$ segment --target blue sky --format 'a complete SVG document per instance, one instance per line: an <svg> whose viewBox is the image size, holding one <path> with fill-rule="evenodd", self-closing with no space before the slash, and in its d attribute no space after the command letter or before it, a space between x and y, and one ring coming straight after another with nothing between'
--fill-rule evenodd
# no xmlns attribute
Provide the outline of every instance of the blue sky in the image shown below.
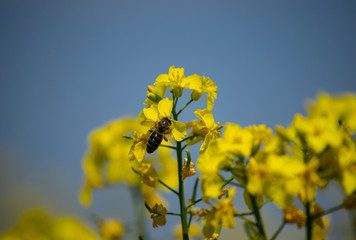
<svg viewBox="0 0 356 240"><path fill-rule="evenodd" d="M222 123L235 122L243 126L266 123L270 128L278 124L289 125L295 113L304 111L305 100L315 97L318 92L325 91L331 93L356 92L356 3L352 1L127 1L20 1L1 0L0 6L0 157L3 164L0 176L0 211L13 212L6 220L0 216L0 226L12 225L22 211L37 205L45 205L54 212L71 212L83 214L77 200L77 193L82 183L81 159L87 146L86 139L90 131L110 120L129 115L136 116L143 108L147 85L152 84L159 74L168 72L169 66L184 67L186 75L195 74L209 76L219 86L218 95L213 112L216 120Z"/></svg>

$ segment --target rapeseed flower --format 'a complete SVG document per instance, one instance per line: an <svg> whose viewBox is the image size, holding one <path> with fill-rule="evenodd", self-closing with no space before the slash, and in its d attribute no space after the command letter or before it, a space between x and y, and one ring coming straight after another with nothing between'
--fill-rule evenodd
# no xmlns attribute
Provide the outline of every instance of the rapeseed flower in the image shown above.
<svg viewBox="0 0 356 240"><path fill-rule="evenodd" d="M222 152L225 152L233 154L235 156L241 157L245 157L250 156L251 152L252 152L253 142L253 135L249 129L245 129L240 127L239 125L231 123L227 123L224 131L222 143L219 146Z"/></svg>
<svg viewBox="0 0 356 240"><path fill-rule="evenodd" d="M220 123L216 123L212 114L208 109L204 109L204 110L197 109L194 113L200 120L201 121L194 120L186 124L187 129L192 128L192 130L188 136L188 138L191 137L192 139L188 141L188 145L193 145L201 141L203 141L202 145L201 145L199 153L203 153L207 148L212 140L219 138L221 133L219 129L221 128Z"/></svg>
<svg viewBox="0 0 356 240"><path fill-rule="evenodd" d="M70 240L97 240L94 234L82 224L75 220L71 218L63 218L51 217L49 216L41 210L34 209L27 212L23 214L16 225L16 226L0 235L0 240L20 239L23 240L44 239L59 240L67 239Z"/></svg>
<svg viewBox="0 0 356 240"><path fill-rule="evenodd" d="M182 141L186 135L186 127L184 123L171 119L171 115L173 107L173 100L168 98L165 98L160 101L157 105L151 105L150 107L143 109L142 114L140 120L142 124L151 128L152 129L154 129L156 123L165 117L169 118L169 119L172 123L172 131L171 133L175 140L180 141Z"/></svg>
<svg viewBox="0 0 356 240"><path fill-rule="evenodd" d="M163 198L159 195L156 189L141 184L140 177L133 172L131 168L139 169L140 164L143 160L145 149L145 145L144 141L148 136L136 133L134 137L134 145L130 139L122 137L126 135L132 135L133 132L147 132L148 128L142 125L135 119L128 119L130 118L112 122L104 126L94 130L90 135L89 147L84 157L83 162L85 177L85 184L80 194L80 200L83 205L88 206L91 204L93 190L105 186L106 183L113 183L124 182L132 186L136 186L141 190L146 202L150 203L163 202ZM171 156L169 150L163 148L158 150L159 154L151 163L153 168L161 170L158 173L158 177L174 188L179 182L174 175L177 171L177 167L174 160Z"/></svg>
<svg viewBox="0 0 356 240"><path fill-rule="evenodd" d="M115 220L108 220L101 223L100 230L100 235L103 240L119 240L124 233L124 229L120 222L119 222Z"/></svg>
<svg viewBox="0 0 356 240"><path fill-rule="evenodd" d="M186 84L184 73L184 69L182 68L176 68L172 65L169 69L168 74L162 74L158 76L154 84L156 86L165 86L169 85L170 92L172 93L174 97L178 98L182 96L184 86L185 88L187 84L187 82Z"/></svg>
<svg viewBox="0 0 356 240"><path fill-rule="evenodd" d="M284 214L283 219L285 223L294 223L299 227L297 228L301 228L304 226L306 218L306 216L303 211L302 211L298 208L294 206L289 206L291 207L284 208L283 211Z"/></svg>
<svg viewBox="0 0 356 240"><path fill-rule="evenodd" d="M154 168L152 168L152 164L148 161L143 161L140 166L139 170L141 174L141 182L151 187L155 187L159 179L158 175Z"/></svg>
<svg viewBox="0 0 356 240"><path fill-rule="evenodd" d="M354 131L356 131L356 96L352 94L347 94L334 97L328 95L324 93L318 96L317 100L313 102L309 102L308 107L308 113L311 118L315 118L324 117L328 119L332 124L336 126L341 123L346 125L348 129L349 128Z"/></svg>
<svg viewBox="0 0 356 240"><path fill-rule="evenodd" d="M191 239L196 239L200 237L201 237L201 226L193 222L192 222L189 228L189 232L188 232L190 240ZM181 224L178 224L177 226L176 224L173 230L173 238L177 240L182 240L183 238L182 233L182 229Z"/></svg>
<svg viewBox="0 0 356 240"><path fill-rule="evenodd" d="M220 225L225 228L232 228L235 226L235 222L234 215L236 212L236 210L232 202L233 199L235 194L236 190L237 189L233 188L229 191L228 197L220 201L214 206L211 209L204 217L203 221L202 221L204 226L203 229L203 233L205 237L210 237L214 232Z"/></svg>
<svg viewBox="0 0 356 240"><path fill-rule="evenodd" d="M191 94L191 99L195 101L198 101L205 92L207 93L207 108L209 111L212 110L217 94L217 85L208 77L200 76L196 74L191 75L185 78L185 83L186 81L185 87L193 90Z"/></svg>
<svg viewBox="0 0 356 240"><path fill-rule="evenodd" d="M312 148L315 153L318 154L320 153L329 146L336 148L340 146L342 142L343 137L342 136L342 132L338 129L337 125L333 124L330 120L324 117L314 118L305 118L301 115L297 114L294 119L293 124L297 132L302 138L310 148Z"/></svg>

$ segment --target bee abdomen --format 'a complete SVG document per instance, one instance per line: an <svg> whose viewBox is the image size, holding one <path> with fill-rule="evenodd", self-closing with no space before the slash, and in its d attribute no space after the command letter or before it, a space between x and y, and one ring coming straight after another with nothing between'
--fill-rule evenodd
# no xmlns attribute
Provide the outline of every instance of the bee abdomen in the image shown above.
<svg viewBox="0 0 356 240"><path fill-rule="evenodd" d="M151 135L147 143L147 149L146 147L147 153L151 153L155 151L161 143L162 141L163 135L159 133L156 131L154 131Z"/></svg>

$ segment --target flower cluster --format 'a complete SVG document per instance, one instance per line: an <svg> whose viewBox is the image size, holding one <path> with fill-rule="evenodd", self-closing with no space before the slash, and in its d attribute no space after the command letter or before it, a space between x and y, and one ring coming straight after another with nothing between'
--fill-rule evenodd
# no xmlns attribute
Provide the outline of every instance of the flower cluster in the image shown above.
<svg viewBox="0 0 356 240"><path fill-rule="evenodd" d="M170 219L169 215L180 217L179 238L186 240L195 235L198 226L192 223L192 218L202 223L201 230L206 239L217 239L222 236L222 228L235 228L237 218L242 218L248 235L252 239L269 239L264 224L261 209L266 202L272 202L284 212L281 226L271 238L275 239L285 224L296 224L298 228L305 228L307 239L323 238L329 223L323 216L342 208L355 209L356 175L356 143L354 137L356 129L356 97L352 94L335 97L322 94L313 102L309 102L307 115L296 114L289 127L278 126L274 129L268 128L265 124L244 127L234 123L221 124L215 120L212 112L217 94L217 86L210 78L193 74L185 77L184 69L171 66L167 74L160 74L152 85L148 85L145 106L139 114L137 120L127 119L116 121L94 131L90 134L89 149L84 158L85 183L81 196L82 204L89 205L91 201L91 194L94 189L119 182L124 182L137 188L143 196L142 203L146 206L154 228L165 225ZM336 207L326 210L320 207L316 197L319 189L326 188L331 180L339 183L347 197L343 203ZM206 92L206 109L194 109L195 118L185 123L179 121L180 114L194 102L200 100ZM158 187L165 189L177 196L179 203L179 213L170 212L168 204L159 196ZM236 197L236 186L242 190L244 202L250 212L241 212L235 207ZM196 177L192 195L187 203L184 188L184 181ZM199 155L193 160L188 148L200 142ZM190 91L190 100L181 103L185 91ZM302 207L297 208L297 198ZM205 206L199 207L199 202Z"/></svg>

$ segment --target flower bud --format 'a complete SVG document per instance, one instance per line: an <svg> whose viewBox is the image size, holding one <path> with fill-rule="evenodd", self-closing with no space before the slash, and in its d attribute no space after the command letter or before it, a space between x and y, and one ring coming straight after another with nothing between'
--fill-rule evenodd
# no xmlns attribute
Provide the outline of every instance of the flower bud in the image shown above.
<svg viewBox="0 0 356 240"><path fill-rule="evenodd" d="M162 98L156 90L154 86L150 85L149 85L147 89L148 89L147 96L147 98L154 102L158 103L161 99L162 101Z"/></svg>
<svg viewBox="0 0 356 240"><path fill-rule="evenodd" d="M122 235L123 235L124 231L124 229L120 223L116 221L112 220L108 221L106 221L101 225L100 232L102 239L107 240L119 240Z"/></svg>
<svg viewBox="0 0 356 240"><path fill-rule="evenodd" d="M200 99L204 92L199 92L195 90L193 90L191 94L191 99L195 100L193 101L198 101Z"/></svg>

